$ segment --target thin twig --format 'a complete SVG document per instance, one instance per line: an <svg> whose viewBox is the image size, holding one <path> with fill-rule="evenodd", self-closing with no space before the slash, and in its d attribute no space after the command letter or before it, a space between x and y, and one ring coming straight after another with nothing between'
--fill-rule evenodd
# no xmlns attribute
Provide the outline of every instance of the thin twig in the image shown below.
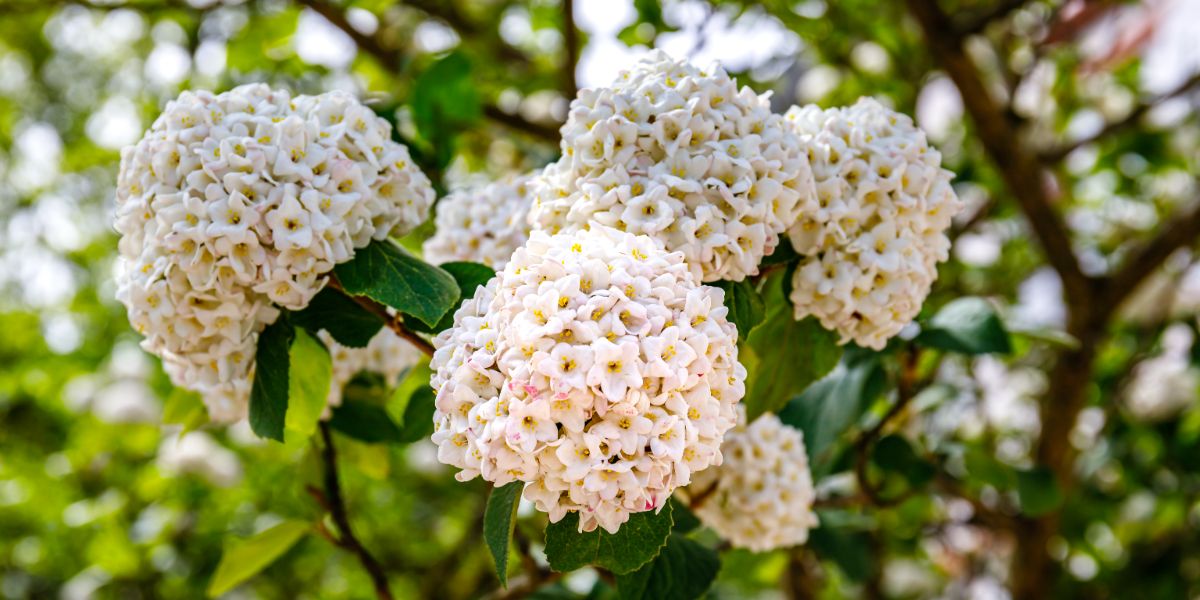
<svg viewBox="0 0 1200 600"><path fill-rule="evenodd" d="M388 584L386 574L383 567L360 542L352 531L339 482L336 451L329 425L322 421L319 426L323 444L321 455L325 466L324 479L324 496L331 516L340 533L336 538L338 545L354 554L367 572L372 580L377 597L381 600L394 600Z"/></svg>
<svg viewBox="0 0 1200 600"><path fill-rule="evenodd" d="M400 315L392 315L386 306L375 301L368 297L355 295L345 291L336 277L331 276L328 285L332 288L346 295L369 312L384 322L387 327L397 335L409 342L419 350L432 358L436 349L428 340L407 328Z"/></svg>
<svg viewBox="0 0 1200 600"><path fill-rule="evenodd" d="M1150 110L1168 100L1185 94L1200 87L1200 71L1175 88L1138 105L1125 116L1109 123L1093 134L1044 151L1039 154L1042 161L1049 163L1056 163L1078 148L1098 141L1135 125Z"/></svg>
<svg viewBox="0 0 1200 600"><path fill-rule="evenodd" d="M576 78L576 70L579 58L579 33L575 21L574 0L562 0L563 36L564 52L562 69L562 91L565 98L570 99L574 98L578 90Z"/></svg>
<svg viewBox="0 0 1200 600"><path fill-rule="evenodd" d="M1196 198L1188 209L1168 220L1168 226L1156 236L1129 252L1129 256L1118 270L1110 276L1103 300L1104 306L1114 310L1133 292L1144 279L1152 274L1175 252L1181 248L1194 244L1200 236L1200 198Z"/></svg>

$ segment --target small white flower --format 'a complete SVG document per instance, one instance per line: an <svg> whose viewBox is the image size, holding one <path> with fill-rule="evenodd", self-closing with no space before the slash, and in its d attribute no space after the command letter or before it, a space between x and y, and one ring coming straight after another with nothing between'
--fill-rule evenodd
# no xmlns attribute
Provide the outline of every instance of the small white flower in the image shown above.
<svg viewBox="0 0 1200 600"><path fill-rule="evenodd" d="M438 202L436 213L436 233L424 243L423 250L426 259L436 264L454 261L478 262L497 269L503 268L511 255L528 237L530 229L527 216L532 200L529 184L531 174L495 182L481 187L454 191Z"/></svg>

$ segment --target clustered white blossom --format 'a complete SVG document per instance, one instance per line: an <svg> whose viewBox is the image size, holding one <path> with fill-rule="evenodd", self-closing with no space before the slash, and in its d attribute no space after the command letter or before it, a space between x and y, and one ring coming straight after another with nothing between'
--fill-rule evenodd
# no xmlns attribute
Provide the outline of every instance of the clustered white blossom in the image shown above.
<svg viewBox="0 0 1200 600"><path fill-rule="evenodd" d="M456 261L467 261L481 263L498 270L504 267L514 251L528 240L530 229L528 214L532 200L529 183L530 174L450 193L438 202L436 212L436 233L423 244L424 258L434 264Z"/></svg>
<svg viewBox="0 0 1200 600"><path fill-rule="evenodd" d="M692 509L701 521L735 546L759 552L802 544L807 541L809 530L817 526L818 520L812 509L815 492L801 431L784 424L772 413L765 413L747 427L744 407L739 406L739 425L726 435L722 450L724 461L720 466L697 473L689 487L679 493L693 504Z"/></svg>
<svg viewBox="0 0 1200 600"><path fill-rule="evenodd" d="M535 228L553 233L586 229L596 223L661 240L669 251L682 251L689 266L703 281L738 280L757 273L760 260L775 250L781 235L797 218L803 201L813 194L811 175L798 138L770 108L767 96L737 85L718 65L706 72L657 50L609 87L581 90L571 106L567 122L562 129L562 159L548 166L532 184L535 197L530 219Z"/></svg>
<svg viewBox="0 0 1200 600"><path fill-rule="evenodd" d="M602 527L612 533L633 513L660 509L677 487L689 484L693 474L720 463L722 437L736 422L735 405L744 394L745 368L737 361L736 330L727 320L721 289L700 285L678 253L667 253L656 240L597 225L588 230L552 236L536 230L501 272L456 312L454 327L436 337L431 384L436 392L435 434L441 461L462 470L455 476L464 482L478 475L498 486L517 480L527 482L523 495L557 522L569 511L579 511L581 531Z"/></svg>
<svg viewBox="0 0 1200 600"><path fill-rule="evenodd" d="M140 142L123 150L116 200L116 228L121 235L118 298L126 305L131 323L145 338L142 347L160 356L175 384L202 393L214 421L234 421L245 415L258 333L279 316L278 307L301 309L322 288L333 265L349 260L357 248L414 227L426 218L434 193L428 179L413 165L406 148L390 140L390 125L348 94L339 92L293 98L286 92L258 84L238 87L226 93L186 92L169 104Z"/></svg>
<svg viewBox="0 0 1200 600"><path fill-rule="evenodd" d="M357 375L364 372L382 375L388 388L394 388L399 384L401 377L420 361L421 353L416 347L386 328L382 328L363 348L348 347L339 343L325 330L320 331L318 335L329 351L332 363L332 374L328 400L328 407L341 406L344 387Z"/></svg>
<svg viewBox="0 0 1200 600"><path fill-rule="evenodd" d="M817 193L802 200L799 215L787 232L796 252L804 255L795 273L791 296L797 320L812 314L827 328L862 346L879 349L917 315L937 275L936 264L947 259L950 242L945 232L961 205L950 183L952 173L940 167L941 157L908 116L887 109L873 99L862 98L854 106L824 110L812 105L790 109L785 117L806 146Z"/></svg>

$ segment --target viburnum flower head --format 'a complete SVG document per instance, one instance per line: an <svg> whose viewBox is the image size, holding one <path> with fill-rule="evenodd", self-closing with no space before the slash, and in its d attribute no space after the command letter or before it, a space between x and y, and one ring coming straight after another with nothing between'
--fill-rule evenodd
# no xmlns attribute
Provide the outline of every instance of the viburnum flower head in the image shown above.
<svg viewBox="0 0 1200 600"><path fill-rule="evenodd" d="M528 185L531 174L517 176L480 186L452 192L439 201L436 210L436 232L423 245L424 258L434 264L456 261L479 262L498 270L504 267L514 251L528 239L530 230L528 214L532 199Z"/></svg>
<svg viewBox="0 0 1200 600"><path fill-rule="evenodd" d="M797 320L812 314L827 328L860 345L879 349L917 315L937 275L936 264L947 259L950 242L945 232L962 206L950 183L953 173L941 168L941 157L908 116L890 110L868 97L849 107L823 110L815 106L792 107L785 118L803 140L815 180L816 196L805 199L788 235L796 251L804 256L795 272L791 296Z"/></svg>
<svg viewBox="0 0 1200 600"><path fill-rule="evenodd" d="M657 50L631 70L622 72L613 86L580 90L562 130L562 159L547 167L533 184L535 197L530 219L534 226L552 233L589 228L594 223L661 239L669 251L682 251L689 266L703 281L738 280L757 273L760 259L774 251L784 230L797 219L802 200L814 194L809 168L796 135L771 111L767 96L737 85L717 64L706 72Z"/></svg>
<svg viewBox="0 0 1200 600"><path fill-rule="evenodd" d="M773 413L765 413L747 426L744 407L739 407L739 425L727 434L722 449L724 461L720 466L696 474L690 486L680 493L701 521L735 546L759 552L803 544L807 541L809 530L817 526L818 520L812 508L815 497L814 487L801 431L786 425Z"/></svg>
<svg viewBox="0 0 1200 600"><path fill-rule="evenodd" d="M501 272L456 312L454 327L436 337L432 384L436 393L435 434L441 462L460 468L457 478L465 481L479 475L499 487L515 480L526 482L524 496L557 522L569 511L579 511L582 532L601 527L613 533L634 513L661 509L675 488L688 484L693 474L721 462L720 444L726 431L736 424L735 406L744 394L745 369L738 361L735 327L727 320L721 289L701 285L677 253L667 253L658 241L597 225L588 230L552 236L536 230Z"/></svg>
<svg viewBox="0 0 1200 600"><path fill-rule="evenodd" d="M388 389L394 389L406 373L421 360L421 353L416 347L387 328L382 328L368 343L365 347L359 348L345 346L339 343L324 329L317 335L329 351L332 363L332 374L328 402L329 407L341 406L344 388L355 376L365 372L380 375Z"/></svg>
<svg viewBox="0 0 1200 600"><path fill-rule="evenodd" d="M234 421L246 415L258 332L278 318L279 308L300 309L325 285L327 272L369 243L405 232L422 222L435 195L429 181L413 164L405 147L391 141L389 124L345 92L293 97L286 92L255 83L223 93L186 92L169 104L140 142L123 150L116 199L116 228L121 235L117 297L125 304L131 324L144 335L143 348L160 356L174 383L201 393L215 421Z"/></svg>

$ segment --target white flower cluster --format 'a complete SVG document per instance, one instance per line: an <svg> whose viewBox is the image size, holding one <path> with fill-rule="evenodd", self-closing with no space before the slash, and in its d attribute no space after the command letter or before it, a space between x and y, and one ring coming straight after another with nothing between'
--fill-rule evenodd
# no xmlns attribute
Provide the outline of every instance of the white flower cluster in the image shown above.
<svg viewBox="0 0 1200 600"><path fill-rule="evenodd" d="M757 273L760 259L774 251L784 230L797 219L802 201L813 195L811 175L798 138L770 108L767 98L737 84L718 66L707 72L656 51L609 87L581 90L571 105L568 120L562 130L562 159L546 168L534 184L535 199L530 218L535 228L554 233L588 228L594 223L661 239L669 251L682 251L689 266L703 281L738 280Z"/></svg>
<svg viewBox="0 0 1200 600"><path fill-rule="evenodd" d="M744 394L745 368L737 361L736 330L727 320L721 289L700 285L678 253L667 253L657 241L595 224L590 230L551 236L537 230L504 269L455 313L455 326L436 337L431 386L437 391L434 440L442 462L462 469L457 478L465 481L478 475L498 486L517 480L528 482L523 495L557 522L569 511L579 511L581 531L602 527L612 533L632 514L661 508L675 488L689 484L694 473L721 462L722 437L736 422L735 406Z"/></svg>
<svg viewBox="0 0 1200 600"><path fill-rule="evenodd" d="M350 347L340 344L325 330L320 331L318 336L328 349L332 363L332 374L328 400L328 407L341 406L344 386L360 373L365 372L381 375L389 389L394 388L399 384L401 377L420 361L422 355L417 348L385 327L380 330L368 343L365 347L359 348Z"/></svg>
<svg viewBox="0 0 1200 600"><path fill-rule="evenodd" d="M812 509L815 493L802 433L798 430L784 424L773 413L765 413L747 427L744 407L739 407L739 425L727 434L722 449L724 461L721 466L698 473L689 487L681 492L701 521L735 546L760 552L806 543L809 530L817 526L818 520Z"/></svg>
<svg viewBox="0 0 1200 600"><path fill-rule="evenodd" d="M529 238L530 227L527 217L532 200L529 184L530 174L450 193L438 202L436 210L436 233L423 244L424 258L434 264L456 261L470 261L484 264L495 269L503 269L513 252Z"/></svg>
<svg viewBox="0 0 1200 600"><path fill-rule="evenodd" d="M123 151L116 200L116 228L121 235L118 298L126 305L131 323L144 336L143 347L161 357L175 384L202 393L214 421L233 421L245 416L258 332L277 318L278 306L299 310L321 289L330 270L369 242L407 231L425 219L435 193L426 177L414 166L405 147L390 141L390 125L347 93L293 97L258 83L220 94L186 92L168 106L141 141Z"/></svg>
<svg viewBox="0 0 1200 600"><path fill-rule="evenodd" d="M947 259L950 242L945 232L962 206L950 184L952 173L940 168L941 157L908 116L890 110L866 97L850 107L822 110L816 106L792 107L785 117L805 143L816 184L816 196L806 199L788 233L795 250L804 256L795 274L791 296L797 320L813 314L823 325L862 346L879 349L917 315L937 275L936 264Z"/></svg>

